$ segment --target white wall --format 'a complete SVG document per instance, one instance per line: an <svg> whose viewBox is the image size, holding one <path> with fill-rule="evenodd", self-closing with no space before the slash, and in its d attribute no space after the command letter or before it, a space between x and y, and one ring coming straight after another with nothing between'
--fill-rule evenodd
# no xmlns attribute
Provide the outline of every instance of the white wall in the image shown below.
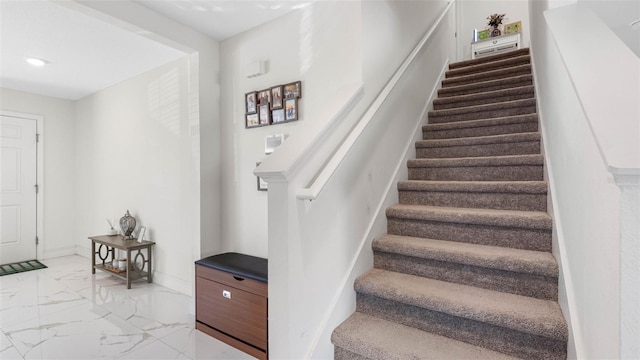
<svg viewBox="0 0 640 360"><path fill-rule="evenodd" d="M353 106L333 123L318 145L309 133L297 133L263 163L258 171L271 179L269 194L269 290L270 294L269 325L270 337L270 355L276 358L332 358L333 352L330 335L334 328L354 311L355 297L353 279L372 267L371 240L385 232L384 208L397 201L395 186L398 178L406 178L406 158L412 154L414 142L419 136L432 89L437 87L446 64L455 51L453 11L445 19L432 38L416 56L415 61L372 117L371 121L318 198L311 202L296 199L296 192L302 188L309 186L339 142L369 108L391 76L446 7L446 1L362 1L360 39L362 51L362 71L363 93L355 96ZM343 104L353 94L347 92L330 104ZM316 113L309 115L314 120L330 119L335 115L330 112L322 117ZM341 14L337 2L335 14ZM310 147L304 140L314 143Z"/></svg>
<svg viewBox="0 0 640 360"><path fill-rule="evenodd" d="M220 43L222 85L221 89L222 149L222 235L225 251L234 251L267 258L268 249L267 234L267 193L256 191L256 178L253 174L256 164L266 158L264 151L264 139L267 135L283 133L292 136L302 130L322 127L322 123L310 123L312 116L328 105L326 99L342 86L361 80L360 15L360 2L316 2L311 5L224 41ZM245 130L245 113L244 94L250 91L260 90L298 80L302 80L302 97L299 103L299 121ZM245 64L259 60L268 62L266 75L253 78L245 78ZM324 123L330 119L313 119Z"/></svg>
<svg viewBox="0 0 640 360"><path fill-rule="evenodd" d="M189 117L189 77L190 65L189 56L152 70L77 101L76 106L75 162L76 228L74 234L80 253L88 255L90 246L87 236L102 234L108 229L106 218L117 221L129 209L140 225L149 227L149 239L156 242L154 253L155 282L190 294L192 285L193 249L199 242L198 218L192 216L198 213L200 201L198 183L199 155L196 151L199 139L198 124Z"/></svg>
<svg viewBox="0 0 640 360"><path fill-rule="evenodd" d="M495 13L506 14L503 20L503 25L518 21L522 21L522 47L528 47L531 31L529 23L529 10L527 0L504 0L500 1L486 0L460 0L458 6L460 10L458 28L458 54L459 60L467 60L471 58L471 51L470 46L474 29L482 30L488 28L488 22L487 17Z"/></svg>
<svg viewBox="0 0 640 360"><path fill-rule="evenodd" d="M75 241L72 235L75 224L75 205L74 148L75 129L74 124L74 102L66 100L1 88L0 93L0 109L5 110L43 116L44 170L44 182L41 186L44 193L44 234L39 234L40 242L39 255L46 259L75 253Z"/></svg>
<svg viewBox="0 0 640 360"><path fill-rule="evenodd" d="M554 243L553 252L560 265L559 300L570 329L569 358L620 358L620 313L621 309L620 278L621 192L609 171L611 164L605 162L606 157L617 164L619 159L611 155L613 147L608 146L604 149L595 141L601 134L590 122L609 122L608 134L613 127L622 132L634 132L633 128L620 127L621 124L637 124L637 119L616 119L597 117L587 111L594 106L614 111L637 110L637 98L624 100L613 109L613 104L607 101L595 104L577 96L580 91L601 92L599 88L575 90L580 82L594 80L600 73L592 71L585 78L577 79L570 77L570 72L576 70L566 56L562 56L544 14L546 10L574 2L530 1L530 7L534 68L550 190L553 204L550 211L554 217ZM634 144L619 140L617 145L626 146L638 152L637 136ZM631 70L613 66L602 71L624 72ZM561 27L572 27L564 16L559 22ZM615 65L618 54L610 53L610 63ZM589 48L578 54L571 54L574 58L579 54L583 59ZM592 62L579 62L578 69ZM564 42L578 43L564 38ZM637 219L637 203L634 213ZM636 89L628 89L632 94Z"/></svg>
<svg viewBox="0 0 640 360"><path fill-rule="evenodd" d="M200 207L191 212L192 221L196 222L200 233L193 248L192 258L199 258L218 253L221 248L221 217L220 202L221 162L220 141L221 137L220 124L220 108L219 51L218 42L206 36L136 3L129 1L93 1L79 0L73 3L65 1L65 5L74 7L83 12L127 29L137 34L176 48L188 54L190 58L189 77L190 96L188 105L190 118L200 120L190 124L192 133L199 132L199 142L193 142L193 156L199 157L200 167L197 186L200 190ZM193 266L189 266L193 274Z"/></svg>
<svg viewBox="0 0 640 360"><path fill-rule="evenodd" d="M634 29L628 25L640 19L640 1L624 0L578 0L580 6L586 6L593 10L606 25L640 58L640 31Z"/></svg>

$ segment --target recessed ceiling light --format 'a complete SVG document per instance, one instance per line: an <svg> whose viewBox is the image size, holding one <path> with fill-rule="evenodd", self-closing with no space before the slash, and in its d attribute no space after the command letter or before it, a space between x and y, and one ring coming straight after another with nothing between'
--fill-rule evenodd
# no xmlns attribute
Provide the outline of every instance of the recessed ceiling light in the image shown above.
<svg viewBox="0 0 640 360"><path fill-rule="evenodd" d="M37 58L31 57L27 57L29 58L25 58L25 61L31 65L34 66L40 67L46 65L48 62L45 60Z"/></svg>

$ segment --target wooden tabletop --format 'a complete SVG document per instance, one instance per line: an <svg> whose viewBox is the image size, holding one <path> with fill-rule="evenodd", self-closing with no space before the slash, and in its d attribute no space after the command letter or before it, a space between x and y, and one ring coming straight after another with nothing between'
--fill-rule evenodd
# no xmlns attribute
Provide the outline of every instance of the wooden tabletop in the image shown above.
<svg viewBox="0 0 640 360"><path fill-rule="evenodd" d="M136 238L131 239L127 239L122 235L100 235L98 236L93 236L89 237L92 241L121 249L129 249L133 248L146 247L156 243L152 241L146 241L138 242Z"/></svg>

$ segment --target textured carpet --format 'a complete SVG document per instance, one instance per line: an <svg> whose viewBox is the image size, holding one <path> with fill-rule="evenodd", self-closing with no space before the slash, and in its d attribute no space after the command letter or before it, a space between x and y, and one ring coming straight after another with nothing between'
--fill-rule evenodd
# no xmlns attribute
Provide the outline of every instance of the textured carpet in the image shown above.
<svg viewBox="0 0 640 360"><path fill-rule="evenodd" d="M535 93L531 75L531 63L528 48L491 57L451 64L423 129L423 140L416 142L416 159L408 160L408 180L398 183L399 203L387 208L387 233L373 241L374 268L355 280L356 312L335 329L332 335L336 359L480 359L520 358L565 359L569 331L558 303L558 265L551 252L553 221L547 213L547 185L544 179Z"/></svg>
<svg viewBox="0 0 640 360"><path fill-rule="evenodd" d="M18 273L34 270L46 268L48 267L36 260L31 260L29 261L19 262L10 264L0 265L0 276L8 275Z"/></svg>

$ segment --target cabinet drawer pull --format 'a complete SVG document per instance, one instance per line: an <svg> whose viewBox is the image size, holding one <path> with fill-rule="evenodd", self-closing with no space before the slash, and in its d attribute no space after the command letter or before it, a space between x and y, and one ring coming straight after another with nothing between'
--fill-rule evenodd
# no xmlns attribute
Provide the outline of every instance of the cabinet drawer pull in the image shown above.
<svg viewBox="0 0 640 360"><path fill-rule="evenodd" d="M234 279L238 281L244 281L245 279L240 277L234 276L233 277Z"/></svg>
<svg viewBox="0 0 640 360"><path fill-rule="evenodd" d="M222 293L222 295L224 298L231 299L231 292L226 290L223 290Z"/></svg>

